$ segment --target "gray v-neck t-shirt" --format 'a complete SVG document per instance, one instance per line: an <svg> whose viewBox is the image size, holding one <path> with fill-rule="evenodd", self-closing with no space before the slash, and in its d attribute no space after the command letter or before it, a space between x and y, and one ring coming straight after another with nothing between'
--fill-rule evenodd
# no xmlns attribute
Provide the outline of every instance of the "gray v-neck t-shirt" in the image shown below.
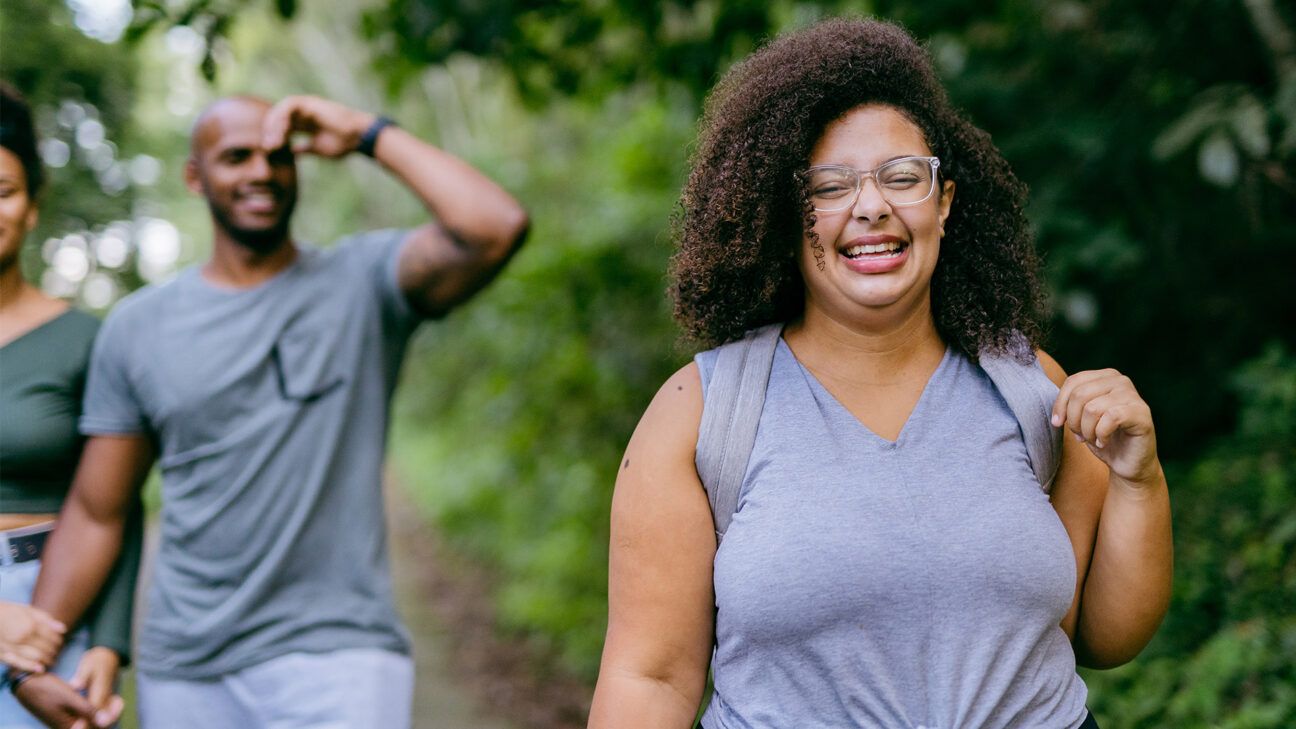
<svg viewBox="0 0 1296 729"><path fill-rule="evenodd" d="M756 440L740 493L738 508L715 557L716 648L713 660L715 691L702 723L707 729L774 727L869 727L942 729L1075 728L1084 720L1087 690L1076 673L1073 649L1059 624L1071 605L1076 575L1074 554L1065 529L1032 471L1018 422L983 370L960 354L948 350L894 443L871 432L823 387L780 340L777 348ZM715 365L715 349L697 356L705 389Z"/></svg>
<svg viewBox="0 0 1296 729"><path fill-rule="evenodd" d="M144 289L123 300L106 320L94 350L80 428L85 435L144 434L156 441L162 478L161 536L137 652L138 669L156 677L187 679L213 678L287 653L373 647L408 653L408 638L392 603L381 482L390 401L407 342L418 321L396 284L396 264L404 231L387 230L352 236L327 251L304 245L296 261L264 284L245 290L220 288L206 281L195 266L169 282Z"/></svg>

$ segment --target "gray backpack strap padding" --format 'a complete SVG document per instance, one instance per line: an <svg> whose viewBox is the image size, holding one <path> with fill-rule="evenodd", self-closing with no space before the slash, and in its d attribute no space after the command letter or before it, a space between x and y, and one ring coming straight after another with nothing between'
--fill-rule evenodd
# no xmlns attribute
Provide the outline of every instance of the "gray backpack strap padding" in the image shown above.
<svg viewBox="0 0 1296 729"><path fill-rule="evenodd" d="M783 324L774 324L750 332L742 339L718 348L716 364L706 391L697 447L696 466L708 495L718 542L723 536L737 508L739 493L754 443L763 407L775 350Z"/></svg>
<svg viewBox="0 0 1296 729"><path fill-rule="evenodd" d="M1015 416L1021 429L1031 467L1045 494L1050 492L1060 463L1062 429L1053 427L1051 423L1052 408L1059 390L1043 371L1037 360L1029 364L1020 363L1010 354L981 354L979 364L989 377Z"/></svg>
<svg viewBox="0 0 1296 729"><path fill-rule="evenodd" d="M783 327L778 323L750 332L745 338L722 346L717 352L717 360L706 393L695 462L710 502L718 542L722 538L737 508L739 493L756 436L776 346ZM1010 354L981 354L978 361L1018 421L1034 475L1044 491L1049 492L1060 464L1062 448L1062 430L1051 426L1052 407L1059 391L1036 361L1025 365Z"/></svg>

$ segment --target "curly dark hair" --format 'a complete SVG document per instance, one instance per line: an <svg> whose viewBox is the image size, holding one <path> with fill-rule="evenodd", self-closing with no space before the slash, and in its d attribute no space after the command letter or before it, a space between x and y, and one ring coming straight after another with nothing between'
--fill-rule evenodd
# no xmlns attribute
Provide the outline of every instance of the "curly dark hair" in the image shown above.
<svg viewBox="0 0 1296 729"><path fill-rule="evenodd" d="M7 83L0 81L0 145L18 157L25 174L28 194L33 197L40 191L44 181L44 170L37 148L37 140L30 110L25 100L19 92Z"/></svg>
<svg viewBox="0 0 1296 729"><path fill-rule="evenodd" d="M1043 299L1038 262L1024 210L1025 190L987 134L971 124L951 104L924 49L901 27L878 20L836 19L780 37L732 68L710 93L701 122L698 145L673 224L678 250L673 259L671 288L676 317L690 337L707 347L735 340L754 327L793 320L803 313L805 289L797 261L800 244L816 220L804 185L797 182L816 142L830 123L862 104L881 103L897 109L915 123L940 161L940 176L958 183L932 282L932 306L937 330L946 342L974 359L980 351L1010 352L1026 357L1042 337Z"/></svg>

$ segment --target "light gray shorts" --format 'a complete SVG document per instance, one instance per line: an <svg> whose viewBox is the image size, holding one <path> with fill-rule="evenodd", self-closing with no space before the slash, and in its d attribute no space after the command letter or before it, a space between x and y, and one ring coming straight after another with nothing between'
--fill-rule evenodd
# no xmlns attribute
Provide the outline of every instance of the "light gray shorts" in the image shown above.
<svg viewBox="0 0 1296 729"><path fill-rule="evenodd" d="M409 729L411 721L414 669L411 657L382 649L348 649L322 653L291 653L212 680L180 680L137 674L139 719L142 729L228 729L235 727L250 729L366 729L378 728Z"/></svg>

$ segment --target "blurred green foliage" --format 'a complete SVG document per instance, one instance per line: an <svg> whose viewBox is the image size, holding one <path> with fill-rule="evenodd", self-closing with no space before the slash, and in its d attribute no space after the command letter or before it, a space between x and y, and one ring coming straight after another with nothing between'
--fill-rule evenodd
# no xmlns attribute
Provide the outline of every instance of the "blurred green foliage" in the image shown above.
<svg viewBox="0 0 1296 729"><path fill-rule="evenodd" d="M1164 627L1142 657L1122 669L1085 673L1098 719L1107 727L1284 727L1296 716L1296 450L1296 7L1273 0L1153 2L911 0L760 3L722 0L496 3L371 0L350 11L261 0L137 2L136 28L190 26L206 44L199 63L229 91L319 92L369 109L383 105L406 125L481 166L527 203L535 222L531 240L500 280L462 311L424 329L413 345L397 405L392 451L403 482L454 545L488 563L498 576L498 605L503 627L545 642L569 669L593 678L604 631L608 504L621 449L658 384L692 354L678 345L663 291L670 248L668 223L683 178L703 93L729 63L772 34L842 12L873 13L900 21L927 43L953 97L994 139L1032 190L1030 213L1046 263L1055 312L1049 349L1069 370L1114 366L1131 375L1152 406L1172 488L1177 560L1175 597ZM367 226L416 223L420 212L382 174L356 161L305 168L299 231L318 241Z"/></svg>
<svg viewBox="0 0 1296 729"><path fill-rule="evenodd" d="M1296 525L1296 357L1277 344L1239 369L1231 381L1242 400L1238 430L1220 440L1197 462L1180 466L1171 478L1175 494L1176 587L1169 617L1152 644L1138 661L1110 672L1086 672L1094 710L1112 726L1252 729L1290 727L1296 709Z"/></svg>
<svg viewBox="0 0 1296 729"><path fill-rule="evenodd" d="M681 148L691 133L692 116L646 95L627 93L596 107L569 107L535 122L542 130L560 119L567 131L535 149L525 187L515 191L524 200L549 200L552 207L536 208L531 241L501 280L463 311L425 332L411 351L398 408L398 437L395 448L401 472L449 538L500 567L499 611L505 626L539 634L570 666L589 679L596 671L606 613L607 519L612 483L625 441L654 390L688 355L675 349L664 291L664 265L670 245L661 228L683 175L683 156L662 154L663 149Z"/></svg>
<svg viewBox="0 0 1296 729"><path fill-rule="evenodd" d="M138 142L132 120L138 62L129 48L94 41L77 30L67 6L42 0L6 0L0 7L0 75L20 91L31 106L40 140L58 146L58 153L43 152L47 160L58 158L57 166L46 164L46 185L39 199L41 216L38 226L28 237L21 257L24 273L37 282L48 262L42 259L41 243L49 238L80 232L131 216L137 193L130 179L128 153ZM112 272L124 288L138 287L142 280L130 270Z"/></svg>

